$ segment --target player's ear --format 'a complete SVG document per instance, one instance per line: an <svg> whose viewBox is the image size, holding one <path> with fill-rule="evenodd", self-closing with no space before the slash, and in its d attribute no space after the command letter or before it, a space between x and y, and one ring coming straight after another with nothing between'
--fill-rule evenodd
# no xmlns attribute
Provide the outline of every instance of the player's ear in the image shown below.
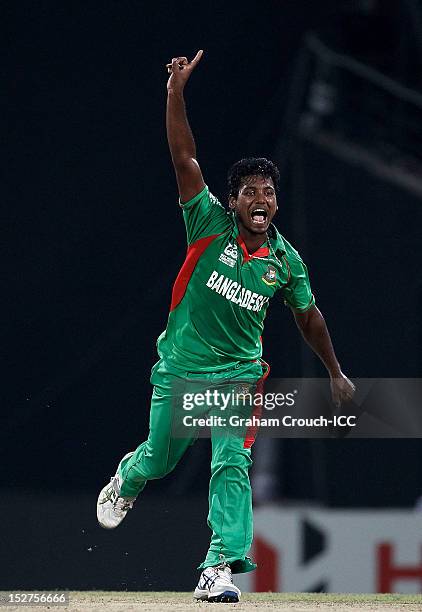
<svg viewBox="0 0 422 612"><path fill-rule="evenodd" d="M229 199L229 207L230 209L234 209L236 205L237 199L232 196L230 196Z"/></svg>

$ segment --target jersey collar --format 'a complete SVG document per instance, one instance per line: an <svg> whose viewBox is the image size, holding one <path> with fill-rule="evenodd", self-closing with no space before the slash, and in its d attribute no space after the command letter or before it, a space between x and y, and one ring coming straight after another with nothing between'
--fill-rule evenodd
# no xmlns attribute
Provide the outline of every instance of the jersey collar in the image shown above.
<svg viewBox="0 0 422 612"><path fill-rule="evenodd" d="M260 258L269 256L269 250L266 244L262 246L251 255L248 252L244 241L240 233L235 215L232 213L234 228L233 235L242 250L244 258L244 261L248 261L253 258L257 257ZM283 239L275 226L271 223L268 229L268 236L270 240L272 248L281 255L285 253L286 251Z"/></svg>
<svg viewBox="0 0 422 612"><path fill-rule="evenodd" d="M254 258L261 258L269 256L269 250L268 246L262 246L255 251L251 254L249 254L246 245L242 236L238 233L236 237L236 241L242 249L243 255L243 260L248 261Z"/></svg>

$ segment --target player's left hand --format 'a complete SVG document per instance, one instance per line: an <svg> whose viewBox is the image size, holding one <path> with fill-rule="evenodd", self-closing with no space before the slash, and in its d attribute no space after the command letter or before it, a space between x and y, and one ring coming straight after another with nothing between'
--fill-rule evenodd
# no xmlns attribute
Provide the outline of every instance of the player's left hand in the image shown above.
<svg viewBox="0 0 422 612"><path fill-rule="evenodd" d="M203 50L199 50L193 59L189 62L186 57L177 57L172 59L171 63L166 65L168 73L170 74L167 85L168 90L172 89L182 91L192 72L199 62L203 54Z"/></svg>
<svg viewBox="0 0 422 612"><path fill-rule="evenodd" d="M334 377L331 377L330 384L333 402L338 409L343 402L351 401L354 395L356 388L354 384L340 371L340 374Z"/></svg>

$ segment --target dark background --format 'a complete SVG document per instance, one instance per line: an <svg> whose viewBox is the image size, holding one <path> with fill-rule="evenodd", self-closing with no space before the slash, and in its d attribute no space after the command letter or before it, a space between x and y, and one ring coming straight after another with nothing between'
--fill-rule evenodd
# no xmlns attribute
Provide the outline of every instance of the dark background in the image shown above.
<svg viewBox="0 0 422 612"><path fill-rule="evenodd" d="M317 302L326 318L343 370L351 377L418 377L422 366L421 193L381 172L373 172L321 145L320 134L335 134L388 163L403 161L415 180L421 178L418 148L422 113L341 74L334 77L336 110L329 118L311 106L312 80L334 76L304 53L306 35L312 32L330 48L347 55L420 92L421 86L420 3L394 0L344 2L266 1L177 3L104 0L100 2L9 2L2 5L5 139L3 150L3 294L1 320L2 368L2 498L27 504L30 515L45 500L83 496L91 504L123 453L135 447L147 434L151 368L156 360L155 339L165 327L172 285L185 254L185 233L164 129L166 64L174 55L192 56L200 47L206 51L186 90L187 105L205 181L223 202L226 198L225 175L230 164L247 155L272 157L280 166L282 179L277 226L307 261ZM283 499L313 500L329 506L412 506L422 490L422 449L419 440L331 440L317 443L327 486L316 488L311 470L316 448L308 441L290 441L279 448L283 467L278 494ZM205 507L209 470L209 442L200 441L166 480L148 484L146 504L163 497L163 513L185 500L187 512L199 507L203 538L197 546L206 547ZM287 309L274 302L267 321L263 352L275 376L324 375L324 370L303 344ZM21 514L5 532L16 533L22 519L29 538L42 539L47 526ZM94 541L108 541L85 509L84 514ZM16 585L30 584L30 570L15 570ZM114 585L103 576L82 587ZM157 578L134 586L158 588ZM70 519L77 522L77 503ZM52 585L67 586L60 577ZM152 512L160 525L159 510ZM297 128L305 123L312 131Z"/></svg>

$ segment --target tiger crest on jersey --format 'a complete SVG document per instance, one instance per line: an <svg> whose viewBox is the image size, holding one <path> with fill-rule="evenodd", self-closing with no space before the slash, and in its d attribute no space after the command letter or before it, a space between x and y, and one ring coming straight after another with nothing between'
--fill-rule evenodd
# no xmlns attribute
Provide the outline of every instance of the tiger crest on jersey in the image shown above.
<svg viewBox="0 0 422 612"><path fill-rule="evenodd" d="M265 273L261 278L263 282L269 286L272 286L276 284L277 280L277 272L275 267L271 265L268 265L267 271Z"/></svg>

